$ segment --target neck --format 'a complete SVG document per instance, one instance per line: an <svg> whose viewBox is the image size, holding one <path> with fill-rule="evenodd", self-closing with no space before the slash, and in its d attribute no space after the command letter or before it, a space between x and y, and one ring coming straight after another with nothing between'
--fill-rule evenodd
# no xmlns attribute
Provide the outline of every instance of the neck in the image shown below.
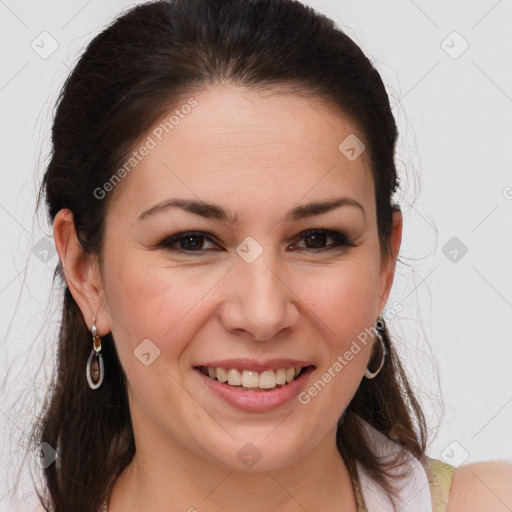
<svg viewBox="0 0 512 512"><path fill-rule="evenodd" d="M285 512L300 510L335 510L353 512L357 510L356 501L349 473L336 445L335 430L329 432L327 436L303 457L276 469L258 471L254 469L243 471L225 466L215 461L201 456L160 433L137 429L134 424L134 431L137 449L135 456L116 481L109 502L109 512L132 512L151 510L155 512L172 510L222 512L230 510L243 510L249 512L259 512L263 510L278 510Z"/></svg>

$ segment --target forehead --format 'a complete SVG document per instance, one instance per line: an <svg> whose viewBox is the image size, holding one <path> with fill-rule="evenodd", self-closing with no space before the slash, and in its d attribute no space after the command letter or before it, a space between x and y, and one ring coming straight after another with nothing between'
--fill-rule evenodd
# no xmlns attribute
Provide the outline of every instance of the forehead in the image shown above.
<svg viewBox="0 0 512 512"><path fill-rule="evenodd" d="M119 201L141 211L154 202L175 196L217 201L234 210L246 208L253 200L257 205L299 203L302 197L323 198L342 193L370 205L373 197L373 183L366 151L354 160L349 160L339 149L340 144L349 137L356 137L363 142L363 135L347 116L343 116L327 104L287 92L277 90L271 94L263 94L245 89L217 86L185 98L179 102L140 139L134 150L140 154L143 145L149 148L125 179Z"/></svg>

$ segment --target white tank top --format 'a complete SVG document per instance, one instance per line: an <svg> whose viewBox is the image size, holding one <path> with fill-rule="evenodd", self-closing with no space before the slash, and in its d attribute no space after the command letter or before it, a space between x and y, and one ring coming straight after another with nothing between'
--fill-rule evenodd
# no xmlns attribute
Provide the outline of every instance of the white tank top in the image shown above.
<svg viewBox="0 0 512 512"><path fill-rule="evenodd" d="M365 422L364 423L374 452L385 459L389 459L401 452L403 459L403 464L389 472L393 474L403 474L408 475L399 483L399 492L394 502L382 486L369 476L360 463L356 463L358 481L355 485L356 496L358 503L358 512L390 512L394 511L407 512L446 512L450 486L454 467L437 460L425 457L423 462L419 461L406 451Z"/></svg>

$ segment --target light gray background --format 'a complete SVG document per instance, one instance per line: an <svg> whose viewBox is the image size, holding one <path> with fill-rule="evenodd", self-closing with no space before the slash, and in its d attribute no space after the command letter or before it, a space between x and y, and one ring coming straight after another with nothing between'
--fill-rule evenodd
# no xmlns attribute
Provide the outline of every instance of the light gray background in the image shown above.
<svg viewBox="0 0 512 512"><path fill-rule="evenodd" d="M457 465L478 460L512 459L512 321L512 177L511 173L512 133L512 30L512 3L506 0L456 1L397 0L313 1L307 3L330 16L359 44L376 65L387 86L400 131L397 159L403 186L398 198L404 213L404 238L390 305L397 300L403 308L399 316L388 324L425 409L431 432L429 454ZM52 231L44 217L34 218L35 197L48 155L49 129L57 93L81 50L117 13L138 2L112 1L26 1L0 0L0 140L1 148L0 227L1 231L0 260L1 383L9 370L0 405L0 510L21 510L10 501L9 491L20 454L18 448L45 393L45 382L51 372L60 306L58 290L52 291L51 282L57 256L52 246ZM22 480L30 504L30 479L24 469ZM39 54L50 51L52 43L59 46L50 56Z"/></svg>

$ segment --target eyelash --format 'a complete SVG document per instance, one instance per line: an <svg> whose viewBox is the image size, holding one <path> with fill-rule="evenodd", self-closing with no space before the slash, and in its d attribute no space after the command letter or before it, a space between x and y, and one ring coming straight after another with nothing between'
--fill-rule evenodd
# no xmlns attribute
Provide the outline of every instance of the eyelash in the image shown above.
<svg viewBox="0 0 512 512"><path fill-rule="evenodd" d="M303 232L294 239L294 243L313 235L320 234L324 234L328 237L333 239L336 242L330 246L316 249L314 248L299 249L308 252L321 252L339 249L343 247L357 247L356 243L349 239L343 234L338 232L324 229L311 229ZM213 239L204 232L196 231L192 231L190 232L183 232L164 239L156 245L156 247L169 249L174 252L179 252L187 254L206 252L203 250L188 250L179 248L177 249L173 247L182 240L192 237L203 238L213 243L215 243Z"/></svg>

